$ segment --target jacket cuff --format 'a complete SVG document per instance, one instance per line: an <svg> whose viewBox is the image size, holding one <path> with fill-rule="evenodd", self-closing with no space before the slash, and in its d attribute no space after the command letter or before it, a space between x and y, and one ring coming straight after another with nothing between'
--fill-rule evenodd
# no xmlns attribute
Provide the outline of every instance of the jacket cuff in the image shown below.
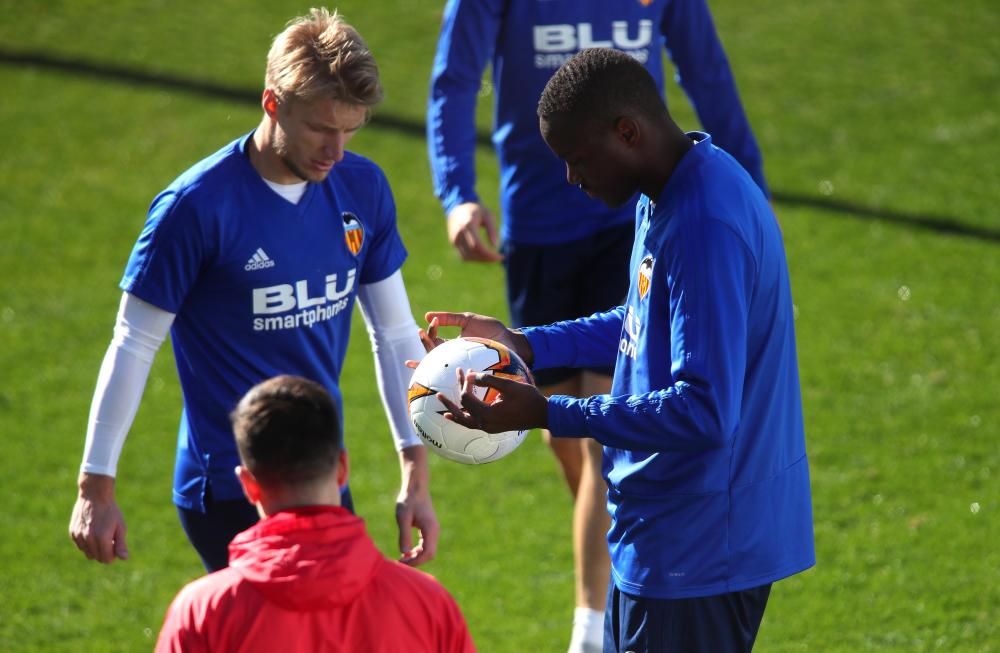
<svg viewBox="0 0 1000 653"><path fill-rule="evenodd" d="M461 204L468 203L480 203L479 197L474 191L470 192L465 192L458 188L455 188L443 195L441 202L444 212L446 218L455 207Z"/></svg>
<svg viewBox="0 0 1000 653"><path fill-rule="evenodd" d="M548 424L548 429L553 435L561 437L589 437L588 427L586 417L586 405L587 399L581 399L563 395L554 395L549 397L547 406Z"/></svg>
<svg viewBox="0 0 1000 653"><path fill-rule="evenodd" d="M560 361L556 357L552 346L559 343L553 341L546 332L545 327L523 327L518 329L527 339L532 349L533 360L531 366L532 369L546 369L554 367L561 367Z"/></svg>

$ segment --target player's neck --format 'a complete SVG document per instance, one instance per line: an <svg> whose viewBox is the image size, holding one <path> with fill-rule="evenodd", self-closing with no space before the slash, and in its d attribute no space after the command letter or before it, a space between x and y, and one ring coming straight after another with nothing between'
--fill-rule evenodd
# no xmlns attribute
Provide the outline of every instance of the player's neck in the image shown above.
<svg viewBox="0 0 1000 653"><path fill-rule="evenodd" d="M658 200L673 173L680 161L694 145L693 140L672 122L663 128L652 141L656 144L649 153L649 174L640 187L641 192L654 201Z"/></svg>
<svg viewBox="0 0 1000 653"><path fill-rule="evenodd" d="M247 143L247 153L251 164L261 177L272 182L285 185L299 183L304 180L292 173L275 151L273 147L273 124L265 116Z"/></svg>
<svg viewBox="0 0 1000 653"><path fill-rule="evenodd" d="M272 494L264 492L256 504L258 511L263 518L285 510L322 506L341 506L341 500L340 489L335 486L336 491L319 493L315 492L293 492Z"/></svg>

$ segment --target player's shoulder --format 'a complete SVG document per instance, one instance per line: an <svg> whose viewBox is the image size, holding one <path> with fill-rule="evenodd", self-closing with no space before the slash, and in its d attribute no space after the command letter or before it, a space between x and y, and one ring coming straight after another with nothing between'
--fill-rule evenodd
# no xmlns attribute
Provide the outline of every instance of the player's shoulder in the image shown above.
<svg viewBox="0 0 1000 653"><path fill-rule="evenodd" d="M184 216L200 219L213 213L210 209L224 205L236 186L235 181L244 177L251 167L243 149L246 135L227 144L214 153L204 158L184 171L153 199L149 213L160 222L167 220L175 221Z"/></svg>
<svg viewBox="0 0 1000 653"><path fill-rule="evenodd" d="M395 220L395 203L387 177L379 166L368 158L346 150L343 159L335 164L324 182L331 187L343 210L348 210L366 224L377 229L391 225Z"/></svg>
<svg viewBox="0 0 1000 653"><path fill-rule="evenodd" d="M219 605L235 598L245 583L243 579L237 572L230 568L226 568L203 576L185 585L178 593L172 603L171 608L172 612L203 614L209 605L218 607Z"/></svg>
<svg viewBox="0 0 1000 653"><path fill-rule="evenodd" d="M237 139L196 163L176 177L164 190L159 193L154 201L154 206L165 203L172 205L182 202L186 203L208 201L218 201L221 195L220 191L232 185L233 179L244 173L241 166L249 164L241 160L244 156L240 148L240 139Z"/></svg>
<svg viewBox="0 0 1000 653"><path fill-rule="evenodd" d="M718 229L731 232L740 240L749 242L756 226L770 211L767 199L745 169L725 151L713 145L709 139L703 139L686 155L676 170L679 178L670 182L669 204L670 220L665 226L666 244L686 248L682 243L694 243L704 247L706 232Z"/></svg>
<svg viewBox="0 0 1000 653"><path fill-rule="evenodd" d="M376 184L387 184L385 174L379 165L370 159L364 156L351 151L345 151L343 159L334 165L329 178L346 182L366 182Z"/></svg>
<svg viewBox="0 0 1000 653"><path fill-rule="evenodd" d="M194 164L182 173L168 186L167 190L178 195L185 195L195 193L210 193L215 191L220 187L232 182L233 178L244 174L249 163L243 150L243 145L249 136L245 135L225 145L215 152Z"/></svg>
<svg viewBox="0 0 1000 653"><path fill-rule="evenodd" d="M767 201L748 172L727 152L713 144L710 137L705 135L685 155L677 169L679 176L674 195L678 209L690 219L713 218L724 220L735 218L742 210Z"/></svg>
<svg viewBox="0 0 1000 653"><path fill-rule="evenodd" d="M411 594L421 596L425 599L432 598L449 602L454 601L445 587L433 576L421 570L394 560L383 559L378 568L375 575L376 581L384 584L395 592L403 588L408 589Z"/></svg>

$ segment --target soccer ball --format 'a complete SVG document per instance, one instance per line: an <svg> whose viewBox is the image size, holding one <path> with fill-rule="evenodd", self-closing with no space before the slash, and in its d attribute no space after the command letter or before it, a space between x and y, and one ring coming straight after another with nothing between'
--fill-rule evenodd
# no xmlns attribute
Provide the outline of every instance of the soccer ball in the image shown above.
<svg viewBox="0 0 1000 653"><path fill-rule="evenodd" d="M438 391L456 403L460 403L461 388L457 378L456 369L490 374L523 382L533 383L530 371L518 355L504 345L488 339L469 337L461 337L446 341L428 353L419 364L413 375L408 392L410 418L419 436L428 448L448 459L466 464L483 464L498 460L515 450L527 436L527 430L490 434L480 430L470 429L444 418L443 414L448 411L436 396ZM488 403L495 401L499 394L494 388L475 387L476 396Z"/></svg>

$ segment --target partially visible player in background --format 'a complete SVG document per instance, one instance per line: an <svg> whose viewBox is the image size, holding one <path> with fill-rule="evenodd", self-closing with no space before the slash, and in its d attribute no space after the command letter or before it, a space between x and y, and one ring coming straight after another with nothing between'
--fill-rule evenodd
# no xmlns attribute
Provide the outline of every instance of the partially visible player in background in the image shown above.
<svg viewBox="0 0 1000 653"><path fill-rule="evenodd" d="M184 530L210 572L226 566L229 540L258 520L231 471L239 461L226 417L241 396L258 381L287 372L319 381L340 404L340 375L350 333L352 310L357 299L372 341L379 387L400 462L402 479L396 509L402 559L417 565L434 557L440 528L431 502L427 454L407 418L406 390L410 373L403 361L423 355L400 270L407 255L397 230L395 205L386 178L374 163L344 149L383 95L376 62L358 32L335 13L316 9L292 22L275 39L268 55L260 125L186 171L155 198L120 284L123 293L112 340L100 371L89 418L77 499L68 530L85 557L105 563L127 557L125 521L115 499L115 475L120 454L140 400L154 356L170 331L184 402L178 438L173 497ZM413 528L419 529L420 540L413 545Z"/></svg>
<svg viewBox="0 0 1000 653"><path fill-rule="evenodd" d="M738 96L736 86L705 0L554 1L520 0L448 0L432 75L427 122L429 152L436 193L447 213L448 238L465 261L504 262L512 326L538 325L588 315L622 303L628 284L627 262L633 235L633 212L629 206L611 210L565 184L563 166L539 137L535 105L552 72L579 50L596 46L619 48L641 61L664 93L663 48L677 68L677 79L689 97L705 130L748 170L758 185L767 192L761 156ZM593 440L553 439L545 432L575 500L573 533L576 570L576 607L570 653L599 649L608 572L606 488L600 477L601 447ZM491 64L494 96L494 141L500 165L502 230L476 191L474 113L486 64ZM542 371L536 380L545 393L585 396L609 391L611 368L598 367L581 370L557 369Z"/></svg>
<svg viewBox="0 0 1000 653"><path fill-rule="evenodd" d="M348 458L342 445L341 420L337 406L323 386L299 377L282 376L258 384L244 396L231 416L240 463L236 471L247 500L258 510L263 520L236 536L229 548L230 566L188 584L175 598L166 615L156 649L160 653L223 653L230 650L292 653L326 651L402 651L436 653L472 653L474 647L464 619L454 599L433 577L382 556L366 532L363 521L341 506L341 488L348 480Z"/></svg>

